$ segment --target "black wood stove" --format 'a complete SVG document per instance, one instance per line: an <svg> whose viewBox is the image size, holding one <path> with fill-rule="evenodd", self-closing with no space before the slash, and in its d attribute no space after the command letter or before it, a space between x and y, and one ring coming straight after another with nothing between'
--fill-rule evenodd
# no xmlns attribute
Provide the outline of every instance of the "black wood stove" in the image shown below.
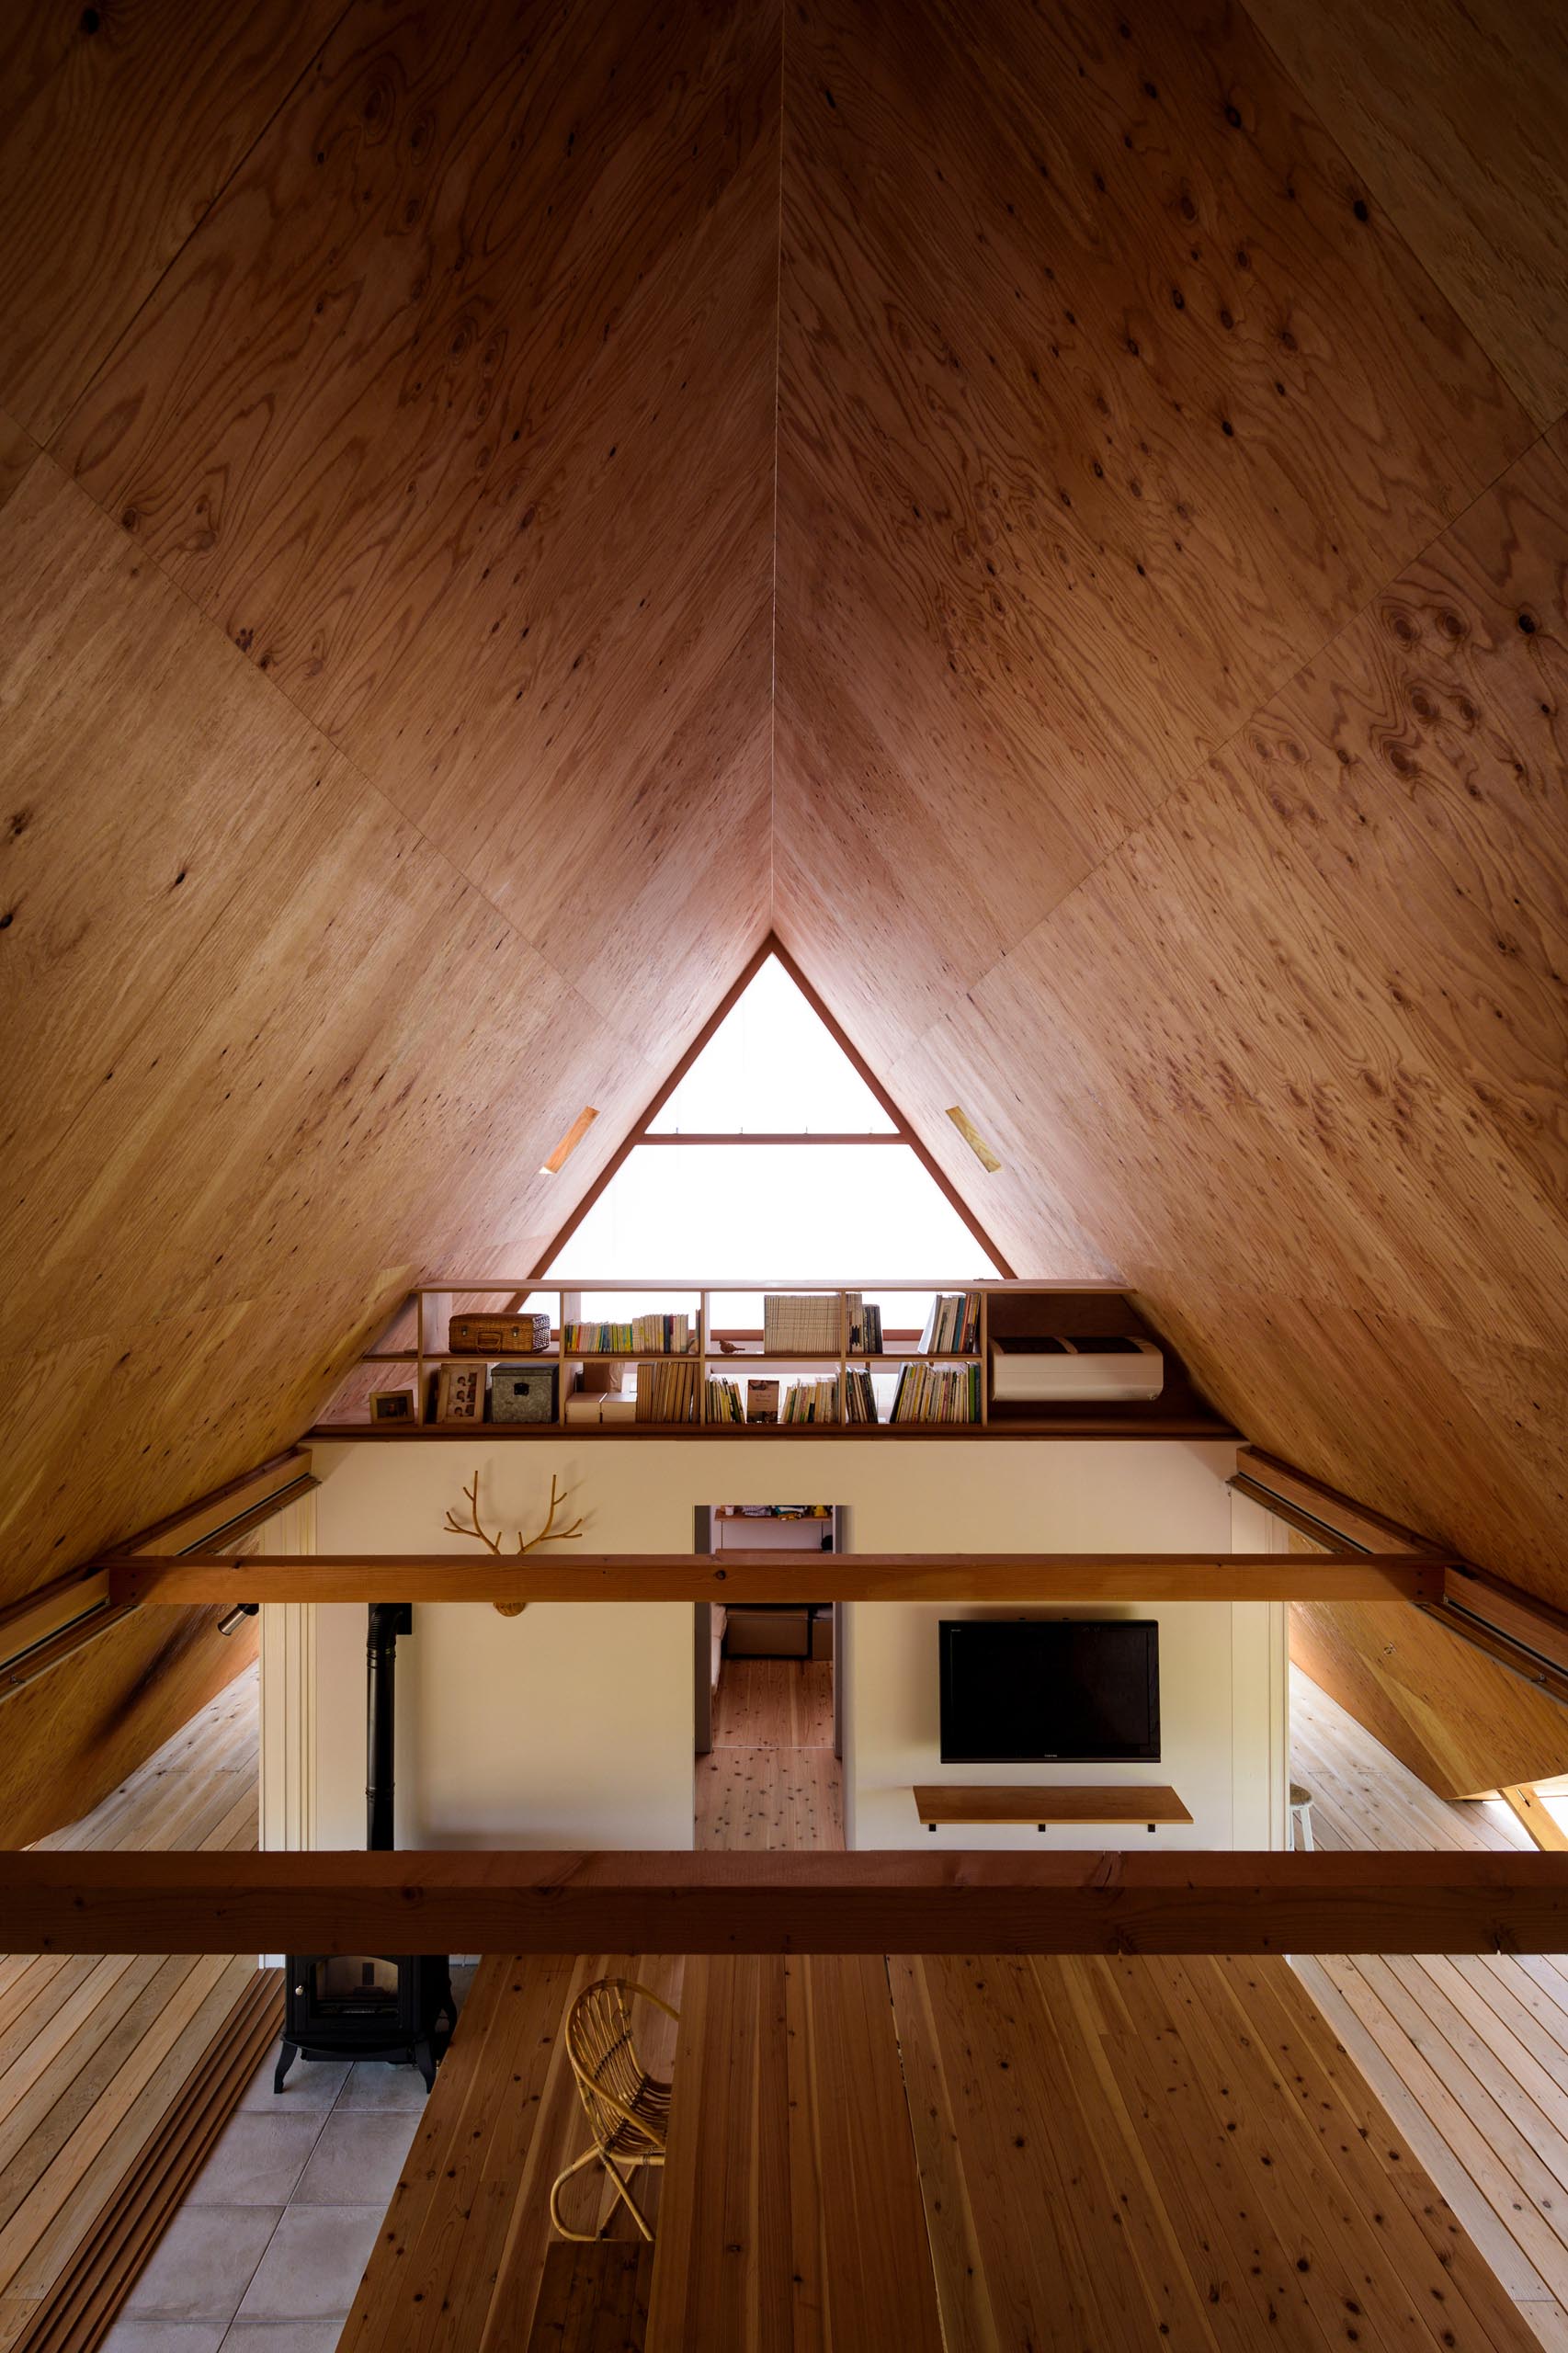
<svg viewBox="0 0 1568 2353"><path fill-rule="evenodd" d="M275 2092L280 2093L294 2059L370 2059L415 2063L429 2089L456 2021L448 1956L297 1955L287 1958L285 2032L275 2076ZM412 1630L412 1605L380 1605L369 1607L367 1650L368 1847L374 1851L392 1848L392 1774L395 1725L396 1637Z"/></svg>
<svg viewBox="0 0 1568 2353"><path fill-rule="evenodd" d="M289 1956L284 2039L275 2075L275 2090L280 2091L296 2054L308 2059L367 2059L410 2062L418 2067L429 2089L456 2018L447 1956Z"/></svg>

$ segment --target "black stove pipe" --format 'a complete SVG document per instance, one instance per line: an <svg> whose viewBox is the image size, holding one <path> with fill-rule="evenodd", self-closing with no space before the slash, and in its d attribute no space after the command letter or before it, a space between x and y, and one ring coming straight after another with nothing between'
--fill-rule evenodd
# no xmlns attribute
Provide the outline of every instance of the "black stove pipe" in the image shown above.
<svg viewBox="0 0 1568 2353"><path fill-rule="evenodd" d="M394 1788L396 1646L399 1634L412 1631L412 1604L369 1604L367 1643L367 1845L369 1851L391 1851L394 1846L393 1813Z"/></svg>

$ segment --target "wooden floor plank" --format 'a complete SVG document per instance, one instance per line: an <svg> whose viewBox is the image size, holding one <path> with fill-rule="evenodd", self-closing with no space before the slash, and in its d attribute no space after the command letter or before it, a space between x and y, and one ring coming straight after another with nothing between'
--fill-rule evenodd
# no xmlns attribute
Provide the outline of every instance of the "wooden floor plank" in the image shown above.
<svg viewBox="0 0 1568 2353"><path fill-rule="evenodd" d="M1302 1979L1521 2311L1554 2309L1568 2279L1568 1963L1544 1957L1481 1956L1321 1957L1296 1963ZM1312 1787L1322 1841L1365 1851L1429 1848L1500 1851L1529 1843L1526 1828L1501 1803L1441 1801L1303 1674L1291 1670L1292 1776Z"/></svg>
<svg viewBox="0 0 1568 2353"><path fill-rule="evenodd" d="M915 2353L940 2353L941 2333L885 1967L878 1958L744 1958L688 1962L676 2055L671 2134L650 2300L646 2353L729 2353L735 2347L791 2350L886 2344Z"/></svg>
<svg viewBox="0 0 1568 2353"><path fill-rule="evenodd" d="M97 2217L113 2210L116 2185L135 2174L212 2042L217 2029L255 1975L254 1959L110 1955L8 1961L0 1973L6 2006L0 2033L0 2310L40 2313L70 2270ZM257 1842L258 1669L241 1675L87 1816L40 1843L53 1851L255 1847Z"/></svg>
<svg viewBox="0 0 1568 2353"><path fill-rule="evenodd" d="M843 1851L842 1771L830 1747L729 1746L699 1757L697 1764L696 1844L699 1850L741 1852Z"/></svg>
<svg viewBox="0 0 1568 2353"><path fill-rule="evenodd" d="M825 1661L725 1658L714 1699L712 1738L714 1746L832 1746L834 1731L833 1664Z"/></svg>

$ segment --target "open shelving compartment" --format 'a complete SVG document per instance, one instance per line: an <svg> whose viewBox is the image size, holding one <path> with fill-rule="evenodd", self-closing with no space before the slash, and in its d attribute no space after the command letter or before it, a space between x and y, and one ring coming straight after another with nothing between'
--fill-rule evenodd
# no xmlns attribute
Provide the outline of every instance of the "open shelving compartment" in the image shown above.
<svg viewBox="0 0 1568 2353"><path fill-rule="evenodd" d="M1029 1437L1230 1438L1237 1433L1200 1393L1178 1356L1142 1316L1131 1295L1119 1285L1033 1280L714 1281L701 1279L549 1283L533 1279L447 1280L410 1290L377 1342L352 1368L311 1434L317 1438L451 1438L483 1430L487 1438L767 1437L918 1438ZM1153 1339L1165 1355L1162 1394L1148 1402L1022 1404L993 1395L990 1347L993 1339L1048 1335ZM844 1419L847 1374L861 1368L878 1378L920 1363L941 1368L980 1367L978 1420ZM567 1417L567 1404L587 1365L657 1365L685 1360L694 1370L692 1410L687 1419L590 1421ZM433 1403L440 1367L453 1363L485 1367L537 1364L555 1371L551 1411L543 1418L518 1421L436 1420ZM741 1385L759 1376L784 1384L793 1378L835 1380L838 1410L832 1418L775 1422L713 1418L708 1382L727 1378ZM575 1324L613 1320L597 1303L615 1302L613 1321L636 1313L687 1314L690 1337L687 1350L566 1348L565 1332ZM835 1300L838 1346L828 1350L767 1348L760 1302L770 1293ZM453 1351L446 1345L453 1314L513 1316L547 1313L550 1318L550 1349L531 1353ZM918 1344L930 1299L959 1291L979 1298L977 1345L966 1350L923 1351ZM850 1297L882 1305L884 1346L873 1354L850 1347ZM372 1392L399 1385L413 1389L418 1417L389 1422L370 1418Z"/></svg>

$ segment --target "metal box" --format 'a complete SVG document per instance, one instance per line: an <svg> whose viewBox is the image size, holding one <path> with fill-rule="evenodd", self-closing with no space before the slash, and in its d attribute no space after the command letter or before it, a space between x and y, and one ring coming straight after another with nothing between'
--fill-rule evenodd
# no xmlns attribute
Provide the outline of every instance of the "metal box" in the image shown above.
<svg viewBox="0 0 1568 2353"><path fill-rule="evenodd" d="M490 1418L494 1424L553 1422L556 1418L556 1367L496 1364L492 1370L490 1387Z"/></svg>

